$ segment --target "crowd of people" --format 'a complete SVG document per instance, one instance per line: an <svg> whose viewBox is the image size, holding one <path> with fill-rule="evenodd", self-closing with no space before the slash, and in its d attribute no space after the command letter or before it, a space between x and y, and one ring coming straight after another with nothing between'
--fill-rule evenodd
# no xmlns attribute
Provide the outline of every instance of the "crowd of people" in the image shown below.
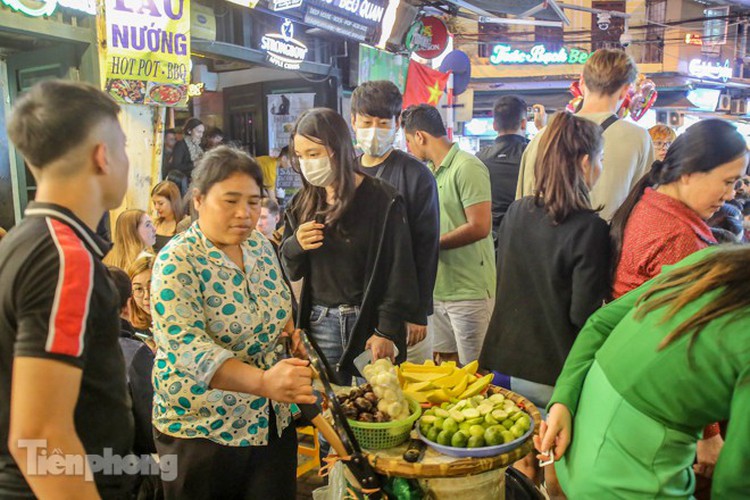
<svg viewBox="0 0 750 500"><path fill-rule="evenodd" d="M750 409L750 248L740 244L748 239L748 146L730 122L703 119L680 135L662 124L648 131L616 115L639 70L625 52L603 49L590 56L581 75L584 103L578 113L557 112L529 143L525 135L528 106L519 96L503 96L493 109L497 141L474 156L451 141L437 108L424 104L402 109L402 95L391 81L364 82L352 94L351 117L321 107L304 111L294 124L287 149L261 160L221 143L224 134L188 119L180 140L167 131L162 181L151 190L152 217L133 207L117 216L111 245L95 232L103 214L120 206L127 187L128 162L116 104L99 91L81 84L56 81L39 83L12 109L8 133L38 181L37 198L0 246L0 315L0 496L58 496L126 498L133 494L172 498L295 498L297 404L315 404L311 370L299 345L300 328L306 330L321 349L341 386L360 376L352 360L368 349L374 359L468 363L474 360L500 384L529 398L547 417L535 439L539 455L557 462L542 469L532 454L515 465L555 498L686 498L706 488L717 498L739 498L746 492ZM42 439L65 455L139 454L178 458L179 467L169 479L94 471L92 484L83 473L40 474L31 469L27 439ZM278 199L276 170L290 168L301 175L301 188L291 200ZM402 132L410 154L395 147ZM276 348L289 337L290 356Z"/></svg>

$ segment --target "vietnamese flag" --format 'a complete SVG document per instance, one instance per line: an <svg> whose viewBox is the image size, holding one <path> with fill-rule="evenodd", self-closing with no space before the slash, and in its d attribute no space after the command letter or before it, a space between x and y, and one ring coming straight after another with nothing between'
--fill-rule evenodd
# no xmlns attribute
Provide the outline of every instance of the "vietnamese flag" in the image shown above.
<svg viewBox="0 0 750 500"><path fill-rule="evenodd" d="M449 73L443 73L412 60L409 64L406 83L406 89L403 98L403 109L407 108L408 106L426 103L437 107L441 97L443 94L449 77Z"/></svg>

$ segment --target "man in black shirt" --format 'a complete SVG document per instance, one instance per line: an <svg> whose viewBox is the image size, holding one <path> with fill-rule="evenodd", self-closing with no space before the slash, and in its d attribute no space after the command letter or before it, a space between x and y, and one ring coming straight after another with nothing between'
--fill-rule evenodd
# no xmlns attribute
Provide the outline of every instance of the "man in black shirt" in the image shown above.
<svg viewBox="0 0 750 500"><path fill-rule="evenodd" d="M402 107L402 94L391 81L373 81L364 83L354 90L351 101L352 125L356 134L357 144L364 154L358 159L363 172L383 180L394 186L404 198L412 241L415 268L417 272L421 317L418 323L408 323L408 360L419 363L432 358L432 346L430 340L424 341L427 335L427 317L433 313L433 292L437 270L440 234L438 193L435 178L426 166L414 157L393 147L395 137L400 126L400 114Z"/></svg>
<svg viewBox="0 0 750 500"><path fill-rule="evenodd" d="M123 356L119 346L118 294L102 261L110 246L94 233L103 213L120 205L127 189L128 159L125 150L125 136L118 122L119 106L104 93L86 84L48 80L34 86L16 105L9 120L8 135L23 156L37 182L36 200L27 207L24 220L0 243L0 378L0 498L126 498L129 480L112 457L129 453L133 440L133 427Z"/></svg>
<svg viewBox="0 0 750 500"><path fill-rule="evenodd" d="M528 142L525 136L527 107L526 102L518 96L509 95L499 98L494 107L494 129L499 133L493 145L484 148L476 155L489 168L492 198L493 236L497 245L497 234L504 215L515 198L521 159Z"/></svg>

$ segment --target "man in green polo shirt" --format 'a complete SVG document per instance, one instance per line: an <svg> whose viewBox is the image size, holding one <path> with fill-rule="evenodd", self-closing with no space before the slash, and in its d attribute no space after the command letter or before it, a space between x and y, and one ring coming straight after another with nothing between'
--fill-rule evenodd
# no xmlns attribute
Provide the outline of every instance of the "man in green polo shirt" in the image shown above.
<svg viewBox="0 0 750 500"><path fill-rule="evenodd" d="M449 139L437 108L423 104L409 107L402 115L402 124L410 151L418 158L428 162L438 184L440 212L440 248L438 270L434 294L434 312L429 321L435 355L441 360L454 360L464 364L478 358L495 304L496 272L491 231L491 193L489 173L485 165L473 155L463 151Z"/></svg>

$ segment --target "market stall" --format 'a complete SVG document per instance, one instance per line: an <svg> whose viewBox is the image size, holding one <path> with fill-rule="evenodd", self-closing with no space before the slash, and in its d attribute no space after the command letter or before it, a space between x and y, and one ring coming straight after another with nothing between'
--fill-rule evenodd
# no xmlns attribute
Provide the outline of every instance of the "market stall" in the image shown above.
<svg viewBox="0 0 750 500"><path fill-rule="evenodd" d="M482 376L476 374L476 362L460 368L450 362L437 366L429 361L422 365L407 363L395 367L387 359L364 365L362 371L367 383L345 389L330 384L332 372L312 339L303 334L303 343L317 375L317 386L323 396L321 406L301 406L302 412L320 431L336 453L329 458L329 485L316 492L316 499L405 499L470 497L477 500L506 498L506 488L513 488L512 498L538 498L531 484L508 467L533 451L532 439L541 424L541 416L537 408L526 398L503 388L490 385L492 375ZM505 485L508 473L511 480Z"/></svg>

